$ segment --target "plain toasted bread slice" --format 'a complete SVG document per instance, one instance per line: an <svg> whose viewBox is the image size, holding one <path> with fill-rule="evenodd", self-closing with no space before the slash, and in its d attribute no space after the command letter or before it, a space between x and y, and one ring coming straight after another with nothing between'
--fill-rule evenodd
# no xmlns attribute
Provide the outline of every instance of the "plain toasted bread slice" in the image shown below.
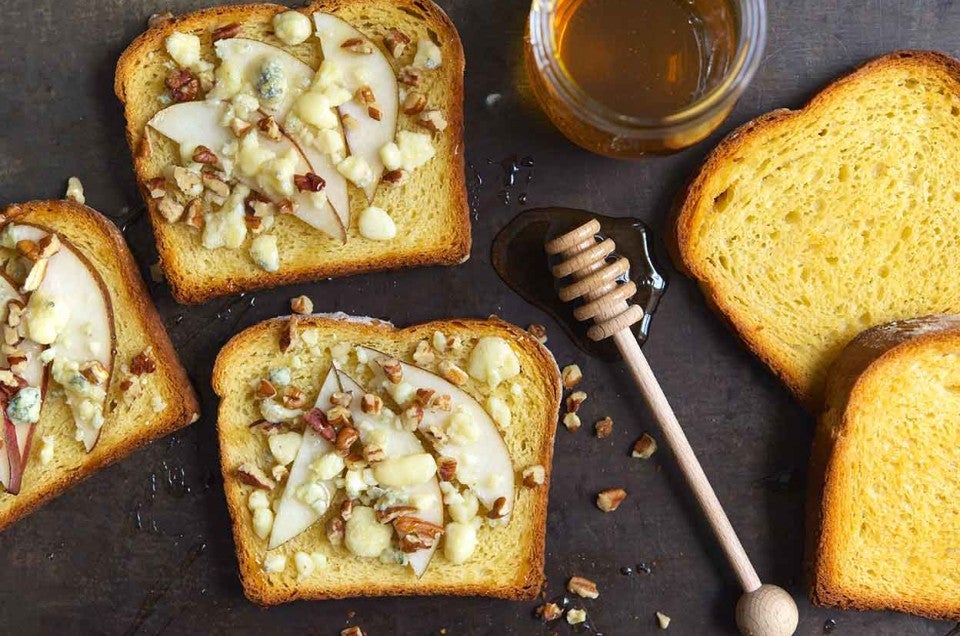
<svg viewBox="0 0 960 636"><path fill-rule="evenodd" d="M412 173L402 187L379 187L373 204L387 210L398 227L397 237L388 241L371 241L358 234L358 214L368 205L362 191L350 184L350 224L344 245L290 215L279 215L271 233L277 236L280 255L280 270L268 273L254 263L245 247L211 251L201 246L198 230L182 223L168 224L158 213L156 200L151 199L143 182L161 174L179 155L174 144L145 125L163 106L159 98L166 93L164 82L171 70L171 61L164 48L165 38L175 31L199 35L203 46L203 58L216 63L210 35L216 28L235 23L242 25L237 36L262 41L287 51L316 70L323 57L316 37L294 47L285 45L273 34L272 17L289 9L272 3L216 7L186 14L155 25L134 40L121 57L116 68L115 92L124 105L127 139L133 155L135 171L149 211L162 266L177 301L191 304L236 292L362 272L407 267L462 263L470 254L470 224L465 185L463 146L463 51L457 30L442 10L428 0L326 0L296 10L310 16L317 10L332 13L353 25L378 46L387 30L395 27L413 40L433 39L441 49L443 63L424 78L417 90L424 94L430 107L439 109L447 119L447 128L434 136L435 157ZM401 115L398 129L423 131L412 116ZM408 45L406 55L398 60L388 57L397 69L411 61L414 47Z"/></svg>
<svg viewBox="0 0 960 636"><path fill-rule="evenodd" d="M299 343L283 354L279 348L281 336L288 328L288 319L275 319L258 324L233 337L218 354L213 375L213 388L220 397L218 428L225 489L245 594L259 604L275 604L293 600L395 595L474 595L518 599L534 599L543 581L545 528L550 471L561 389L558 369L550 353L525 331L498 320L443 320L400 329L376 320L314 315L299 318ZM461 565L452 564L439 549L419 580L408 567L353 556L344 548L331 545L323 527L334 510L294 539L269 552L288 556L285 571L267 574L263 567L268 544L253 533L247 499L253 488L237 479L237 467L246 462L270 463L265 441L249 428L259 417L250 383L265 376L269 368L284 365L292 368L293 384L306 390L311 405L334 357L330 348L336 348L339 367L351 373L359 367L354 346L365 345L411 363L417 343L431 339L439 331L449 340L460 338L463 346L442 353L426 368L435 370L441 359L463 365L477 338L496 335L507 340L520 361L522 372L514 380L520 388L512 392L503 384L496 390L508 403L513 422L501 432L518 479L515 506L508 526L480 527L478 547L472 557ZM299 579L292 563L297 551L325 554L328 563L311 576ZM520 485L520 470L535 464L545 467L545 484L533 489ZM463 388L475 397L484 398L472 379ZM311 345L304 344L303 334L311 331L317 336L307 338Z"/></svg>
<svg viewBox="0 0 960 636"><path fill-rule="evenodd" d="M941 619L960 620L960 463L960 315L941 315L892 323L867 330L848 345L831 368L826 389L826 407L815 438L811 470L808 530L810 537L808 559L813 564L811 598L815 603L854 609L891 609Z"/></svg>
<svg viewBox="0 0 960 636"><path fill-rule="evenodd" d="M7 207L3 212L7 220L39 226L67 239L99 274L109 294L113 309L115 340L114 371L108 393L106 415L99 441L89 454L74 437L74 421L61 392L48 389L34 437L52 436L54 442L52 458L46 465L40 461L41 444L33 443L19 495L0 492L0 530L102 467L114 462L150 441L179 429L198 418L199 410L197 398L177 357L138 271L137 266L122 236L112 223L96 211L72 201L35 201ZM119 368L128 366L133 357L149 349L156 368L148 375L141 394L133 400L124 400Z"/></svg>
<svg viewBox="0 0 960 636"><path fill-rule="evenodd" d="M960 126L960 62L940 53L902 50L879 58L829 85L799 111L779 110L760 117L730 134L711 154L679 200L672 244L675 263L698 281L709 303L727 320L746 343L812 411L820 408L826 369L845 344L865 328L898 319L960 311L960 278L955 272L960 250L960 191L953 176Z"/></svg>

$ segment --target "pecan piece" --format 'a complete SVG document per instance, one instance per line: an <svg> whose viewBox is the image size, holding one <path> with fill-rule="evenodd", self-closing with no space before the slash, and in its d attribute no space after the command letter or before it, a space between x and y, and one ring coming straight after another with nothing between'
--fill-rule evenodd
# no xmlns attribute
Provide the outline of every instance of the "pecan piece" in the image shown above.
<svg viewBox="0 0 960 636"><path fill-rule="evenodd" d="M444 360L439 364L438 369L442 377L454 384L460 386L466 383L469 378L468 374L462 369L455 364L447 360Z"/></svg>
<svg viewBox="0 0 960 636"><path fill-rule="evenodd" d="M567 583L567 588L569 592L577 595L583 598L596 599L599 595L597 585L592 581L583 577L577 576L572 576Z"/></svg>
<svg viewBox="0 0 960 636"><path fill-rule="evenodd" d="M282 402L285 407L291 409L299 409L306 405L307 399L304 391L294 386L287 386L284 391L282 398Z"/></svg>
<svg viewBox="0 0 960 636"><path fill-rule="evenodd" d="M273 116L267 116L260 119L257 123L258 129L264 133L270 140L278 141L282 135L279 125Z"/></svg>
<svg viewBox="0 0 960 636"><path fill-rule="evenodd" d="M352 422L352 417L349 409L342 406L334 406L326 412L326 416L329 423L337 429L350 425Z"/></svg>
<svg viewBox="0 0 960 636"><path fill-rule="evenodd" d="M152 357L152 350L149 346L148 348L134 356L131 361L130 366L130 372L134 375L140 376L140 375L152 373L156 370L156 363Z"/></svg>
<svg viewBox="0 0 960 636"><path fill-rule="evenodd" d="M544 466L538 464L525 468L522 472L522 481L524 485L529 488L536 488L543 485L545 482L545 470Z"/></svg>
<svg viewBox="0 0 960 636"><path fill-rule="evenodd" d="M363 413L375 415L379 415L383 406L383 400L377 395L366 393L361 397L361 409Z"/></svg>
<svg viewBox="0 0 960 636"><path fill-rule="evenodd" d="M394 186L394 187L402 185L409 179L409 173L404 169L398 169L386 171L381 178L382 182L390 186Z"/></svg>
<svg viewBox="0 0 960 636"><path fill-rule="evenodd" d="M392 506L376 512L377 521L384 524L391 523L400 517L404 517L414 515L418 512L418 508L414 506L400 505Z"/></svg>
<svg viewBox="0 0 960 636"><path fill-rule="evenodd" d="M168 76L165 81L166 87L170 90L173 101L177 103L191 101L196 98L200 88L200 84L198 78L190 71L186 69L179 69Z"/></svg>
<svg viewBox="0 0 960 636"><path fill-rule="evenodd" d="M347 499L342 502L340 508L340 518L344 520L344 521L348 521L352 516L353 509L354 505L354 501Z"/></svg>
<svg viewBox="0 0 960 636"><path fill-rule="evenodd" d="M418 114L424 110L427 104L427 99L425 95L416 91L411 91L407 93L402 104L402 110L404 114L411 115Z"/></svg>
<svg viewBox="0 0 960 636"><path fill-rule="evenodd" d="M423 419L424 412L422 406L419 404L414 404L404 410L401 416L401 422L404 428L409 431L415 431Z"/></svg>
<svg viewBox="0 0 960 636"><path fill-rule="evenodd" d="M338 516L331 518L326 525L326 534L329 541L333 546L338 546L342 544L345 532L345 527L344 520Z"/></svg>
<svg viewBox="0 0 960 636"><path fill-rule="evenodd" d="M383 44L390 54L395 58L401 57L406 47L411 41L410 37L395 28L390 28L383 37Z"/></svg>
<svg viewBox="0 0 960 636"><path fill-rule="evenodd" d="M631 454L633 458L648 459L657 451L657 444L654 438L645 432L634 444Z"/></svg>
<svg viewBox="0 0 960 636"><path fill-rule="evenodd" d="M366 55L374 53L372 45L363 38L359 37L354 37L343 41L340 46L341 48L356 54Z"/></svg>
<svg viewBox="0 0 960 636"><path fill-rule="evenodd" d="M222 39L228 39L236 37L239 33L241 29L240 23L234 22L216 28L212 33L212 41L215 42Z"/></svg>
<svg viewBox="0 0 960 636"><path fill-rule="evenodd" d="M320 408L313 408L303 416L304 421L315 431L328 441L332 442L336 440L337 433L335 428L329 422L325 413Z"/></svg>
<svg viewBox="0 0 960 636"><path fill-rule="evenodd" d="M335 445L337 454L343 457L347 457L350 453L351 448L359 439L359 433L355 428L348 426L344 426L337 434Z"/></svg>
<svg viewBox="0 0 960 636"><path fill-rule="evenodd" d="M312 313L313 309L313 303L310 298L305 295L301 295L294 298L290 301L291 310L295 313L303 315Z"/></svg>
<svg viewBox="0 0 960 636"><path fill-rule="evenodd" d="M295 185L300 192L319 192L325 188L326 184L325 180L317 174L308 171L305 175L294 175L293 179Z"/></svg>
<svg viewBox="0 0 960 636"><path fill-rule="evenodd" d="M582 372L579 366L575 364L572 364L564 367L561 374L563 388L570 389L577 385L582 380L583 376Z"/></svg>
<svg viewBox="0 0 960 636"><path fill-rule="evenodd" d="M159 199L166 196L166 179L161 176L146 180L144 184L151 199Z"/></svg>
<svg viewBox="0 0 960 636"><path fill-rule="evenodd" d="M458 465L457 459L444 456L439 458L438 463L438 474L441 481L448 482L452 480L456 473Z"/></svg>
<svg viewBox="0 0 960 636"><path fill-rule="evenodd" d="M265 474L257 465L251 462L246 462L237 467L237 477L241 482L254 487L270 491L276 487L276 482Z"/></svg>
<svg viewBox="0 0 960 636"><path fill-rule="evenodd" d="M621 505L627 494L625 490L621 488L605 489L598 494L596 504L598 508L605 512L613 512Z"/></svg>
<svg viewBox="0 0 960 636"><path fill-rule="evenodd" d="M412 66L406 66L401 69L398 74L398 81L402 84L410 86L419 86L422 76L422 72L418 69Z"/></svg>
<svg viewBox="0 0 960 636"><path fill-rule="evenodd" d="M193 152L192 157L193 161L201 164L217 166L220 163L215 153L207 147L202 145L198 145Z"/></svg>
<svg viewBox="0 0 960 636"><path fill-rule="evenodd" d="M608 417L605 417L595 423L595 433L597 438L608 438L612 433L614 424L612 418Z"/></svg>
<svg viewBox="0 0 960 636"><path fill-rule="evenodd" d="M499 519L507 515L506 505L507 503L505 497L499 497L494 502L490 510L488 511L487 516L490 519Z"/></svg>
<svg viewBox="0 0 960 636"><path fill-rule="evenodd" d="M392 523L399 537L401 551L408 553L432 547L444 531L443 527L414 517L407 516L398 518Z"/></svg>
<svg viewBox="0 0 960 636"><path fill-rule="evenodd" d="M396 358L383 358L377 361L389 381L394 384L397 384L401 382L403 378L403 372L401 363Z"/></svg>
<svg viewBox="0 0 960 636"><path fill-rule="evenodd" d="M261 379L258 384L255 394L255 398L265 399L273 397L277 394L277 391L273 384L266 379Z"/></svg>
<svg viewBox="0 0 960 636"><path fill-rule="evenodd" d="M297 316L293 314L289 319L285 328L281 334L279 344L280 352L286 352L299 342L299 331L298 326L299 320Z"/></svg>

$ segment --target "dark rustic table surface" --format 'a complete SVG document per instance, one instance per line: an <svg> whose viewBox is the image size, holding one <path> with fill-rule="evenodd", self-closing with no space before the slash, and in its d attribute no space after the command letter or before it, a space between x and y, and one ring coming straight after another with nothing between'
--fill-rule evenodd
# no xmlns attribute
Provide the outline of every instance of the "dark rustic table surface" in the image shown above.
<svg viewBox="0 0 960 636"><path fill-rule="evenodd" d="M758 74L731 117L712 139L676 156L630 163L595 157L571 145L527 104L518 65L527 3L521 0L447 0L440 2L460 29L467 56L466 142L474 237L471 259L460 267L376 274L281 289L189 308L176 305L165 285L149 284L174 343L204 401L201 421L99 473L0 535L0 634L336 634L349 623L375 634L568 634L567 624L543 626L530 616L535 603L477 599L373 599L296 603L264 611L242 597L218 469L211 367L219 347L236 331L287 310L289 297L306 292L321 312L338 310L389 319L401 325L442 317L498 315L517 324L544 323L552 334L548 343L561 364L579 362L586 375L586 419L612 415L617 425L611 438L597 441L586 427L576 434L558 431L548 527L546 568L550 593L559 593L571 573L597 580L602 595L584 604L597 628L607 634L654 634L658 609L674 618L669 634L734 634L733 607L739 590L667 451L648 463L629 458L629 445L653 424L623 366L590 358L579 352L549 318L514 295L493 273L488 253L493 235L523 207L562 205L643 218L661 232L672 196L721 133L772 108L800 106L820 85L873 56L906 46L960 53L960 3L949 0L782 0L771 3L768 47ZM645 350L762 578L790 589L800 605L800 635L830 632L845 634L945 636L953 625L891 613L855 613L810 607L802 581L804 482L813 422L706 307L696 287L667 266L671 283ZM0 203L62 196L68 176L78 175L87 187L87 201L122 226L144 275L156 256L130 165L121 110L112 92L114 63L154 11L182 12L211 4L195 0L2 0L0 26ZM622 485L632 494L617 513L604 516L592 504L597 490ZM523 168L515 186L505 188L500 161L515 155L534 157L534 168ZM620 569L644 562L652 573L624 576ZM503 97L491 107L485 98L493 93Z"/></svg>

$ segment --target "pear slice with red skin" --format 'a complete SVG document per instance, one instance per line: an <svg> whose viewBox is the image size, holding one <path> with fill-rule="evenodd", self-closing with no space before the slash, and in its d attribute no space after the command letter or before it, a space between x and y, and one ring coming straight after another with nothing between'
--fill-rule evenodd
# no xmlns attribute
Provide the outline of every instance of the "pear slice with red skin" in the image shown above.
<svg viewBox="0 0 960 636"><path fill-rule="evenodd" d="M69 308L69 317L54 345L57 357L81 364L97 360L109 374L104 386L109 387L113 369L116 342L112 302L108 289L99 274L89 261L66 239L58 235L61 245L60 250L49 258L44 277L34 294L41 294L63 304ZM28 240L38 242L50 233L46 228L16 222L7 227L13 241ZM92 451L100 437L100 430L91 425L77 423L87 452ZM103 413L107 397L105 396L99 408ZM29 325L29 312L24 316Z"/></svg>
<svg viewBox="0 0 960 636"><path fill-rule="evenodd" d="M37 423L16 425L6 416L7 397L3 396L0 400L0 409L3 415L3 425L0 437L4 443L4 447L0 454L0 482L9 494L18 494L21 486L23 471L26 465ZM41 392L41 402L45 395L46 377L44 366L38 358L45 347L28 340L23 340L19 347L28 358L25 369L20 375L28 386L39 388ZM9 309L9 301L16 300L25 304L25 299L19 292L15 283L0 272L0 323L5 323ZM0 369L10 369L6 355L0 353Z"/></svg>
<svg viewBox="0 0 960 636"><path fill-rule="evenodd" d="M193 144L205 146L216 154L220 153L225 145L237 140L232 131L221 124L228 105L223 101L208 100L174 104L160 111L148 122L148 126L178 144ZM306 192L297 192L290 198L296 205L294 215L313 227L342 242L346 241L346 231L329 198L322 207L314 206ZM317 168L308 163L301 148L286 136L276 142L261 134L258 139L260 145L280 154L292 147L297 149L301 161L295 170L295 174L316 173ZM234 177L240 182L254 190L263 192L256 181L235 172ZM343 177L333 169L333 174L326 172L333 183ZM254 128L246 134L259 134ZM278 202L279 198L267 196L274 202ZM331 190L336 191L337 185Z"/></svg>
<svg viewBox="0 0 960 636"><path fill-rule="evenodd" d="M400 457L426 452L416 434L394 426L392 422L383 421L377 416L364 413L361 408L362 396L366 391L354 380L338 369L338 374L343 390L354 394L350 407L353 424L360 434L361 443L366 444L373 430L383 431L387 437L387 443L383 448L386 458ZM442 494L436 475L423 484L396 489L410 499L419 495L426 495L432 498L432 505L419 511L417 518L443 527L443 511ZM417 577L421 577L426 570L439 544L438 539L432 547L423 549L407 554L409 564Z"/></svg>
<svg viewBox="0 0 960 636"><path fill-rule="evenodd" d="M468 393L441 377L417 366L400 361L402 369L402 380L417 389L428 389L434 391L436 396L449 395L451 399L451 411L446 411L425 407L419 430L427 435L439 455L457 459L457 480L472 490L484 507L491 510L498 498L505 498L504 520L508 522L514 506L515 490L515 474L508 450L496 425L483 407ZM478 438L469 444L456 444L450 441L441 442L428 433L433 426L443 431L449 419L459 407L478 427ZM388 355L378 351L362 347L371 361Z"/></svg>
<svg viewBox="0 0 960 636"><path fill-rule="evenodd" d="M315 73L314 69L294 56L279 48L259 41L242 38L230 38L217 41L214 45L216 52L222 63L238 65L241 69L241 76L255 87L260 68L266 59L275 59L282 67L287 80L287 89L282 99L275 104L262 103L261 110L264 114L273 116L282 128L295 101L312 83ZM326 185L324 190L331 205L344 227L349 227L349 205L346 179L340 174L328 156L311 145L292 140L311 167L311 171L324 179ZM309 224L319 228L321 221L304 219Z"/></svg>
<svg viewBox="0 0 960 636"><path fill-rule="evenodd" d="M283 493L276 507L276 514L269 539L268 549L273 549L294 538L318 521L325 514L305 504L296 497L296 489L312 479L310 466L316 459L335 449L333 445L307 423L298 453L291 467ZM340 385L335 371L332 366L321 387L314 407L326 411L330 405L330 397L335 392L340 391ZM337 491L335 480L331 479L319 483L327 490L328 502L332 501Z"/></svg>
<svg viewBox="0 0 960 636"><path fill-rule="evenodd" d="M345 138L351 155L363 159L372 168L374 179L364 190L368 202L372 203L384 169L380 154L381 148L388 143L393 142L396 136L399 107L399 95L396 74L390 62L379 48L362 33L340 18L328 13L316 12L313 16L317 36L320 40L324 58L333 62L340 71L345 87L352 93L363 87L369 88L373 93L380 116L379 121L370 116L369 105L354 99L339 106L341 117L349 116L357 123L354 127L344 127ZM369 47L371 52L366 54L353 52L350 48L343 48L342 43L358 39Z"/></svg>

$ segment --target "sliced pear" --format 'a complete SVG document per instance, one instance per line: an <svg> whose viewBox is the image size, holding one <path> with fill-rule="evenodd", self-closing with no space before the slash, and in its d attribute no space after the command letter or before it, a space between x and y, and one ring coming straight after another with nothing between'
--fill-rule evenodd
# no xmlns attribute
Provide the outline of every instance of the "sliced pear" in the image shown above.
<svg viewBox="0 0 960 636"><path fill-rule="evenodd" d="M503 509L506 513L504 519L508 521L514 505L515 479L514 469L505 443L496 425L483 407L470 395L445 379L419 367L400 361L404 381L417 389L423 388L433 390L437 396L449 395L451 399L451 411L443 411L433 408L425 408L419 430L427 434L432 427L445 431L449 420L460 410L472 423L475 436L472 440L456 440L452 437L442 443L428 434L437 452L442 456L452 457L457 460L457 479L472 490L483 505L489 510L500 497L504 498L506 503ZM369 359L373 360L386 355L378 351L363 347Z"/></svg>
<svg viewBox="0 0 960 636"><path fill-rule="evenodd" d="M232 132L221 124L228 106L226 102L209 100L175 104L158 112L148 123L151 128L180 145L187 144L206 146L218 155L228 143L237 140ZM346 238L345 228L329 197L322 206L315 205L308 193L298 192L291 199L297 204L294 215L313 227L343 242ZM329 187L344 179L335 169L327 169L322 175L305 157L303 150L286 136L274 142L261 134L258 143L280 155L294 146L302 159L294 171L298 174L313 172L326 179ZM237 173L233 176L242 183L261 193L262 189L256 181ZM334 185L331 189L336 193L341 186ZM252 130L248 134L259 134ZM344 182L341 189L347 189Z"/></svg>
<svg viewBox="0 0 960 636"><path fill-rule="evenodd" d="M334 446L307 424L298 453L291 467L284 491L276 507L276 515L269 540L268 549L273 549L294 538L319 520L325 512L303 503L296 495L297 489L313 478L310 468L313 461L325 454L334 450ZM321 387L315 404L316 408L327 409L330 404L330 396L341 389L335 370L331 367ZM333 500L337 490L335 480L320 481L320 486L326 490L328 503Z"/></svg>
<svg viewBox="0 0 960 636"><path fill-rule="evenodd" d="M274 103L262 103L262 110L271 115L279 122L283 121L296 99L310 84L314 75L314 70L296 57L277 47L259 41L243 38L229 38L219 40L214 44L215 50L222 63L233 67L234 72L238 73L242 81L256 88L262 64L269 60L276 61L281 67L286 80L286 89L282 97Z"/></svg>
<svg viewBox="0 0 960 636"><path fill-rule="evenodd" d="M215 43L216 52L222 63L232 65L245 81L255 86L263 62L268 59L274 59L281 65L287 78L287 89L283 98L273 105L262 105L262 110L282 125L295 101L312 82L315 74L314 69L294 56L279 48L259 41L242 38L221 39ZM326 183L325 191L329 202L345 227L349 226L349 205L346 180L338 171L328 156L311 145L295 142L314 173L323 178Z"/></svg>
<svg viewBox="0 0 960 636"><path fill-rule="evenodd" d="M341 117L349 116L356 122L355 126L345 128L346 141L351 154L366 161L373 171L374 179L363 191L371 204L385 168L379 155L381 148L396 138L399 104L399 95L396 75L388 59L376 45L348 23L330 13L316 12L313 16L317 35L320 39L324 58L333 62L342 74L344 86L353 93L363 87L368 87L373 93L375 104L380 114L379 121L370 116L368 105L354 99L339 106ZM342 48L342 43L358 39L369 48L369 53L354 52L355 47Z"/></svg>
<svg viewBox="0 0 960 636"><path fill-rule="evenodd" d="M0 434L4 447L0 454L0 482L9 494L18 494L20 487L24 468L26 464L35 430L37 424L23 425L16 425L6 416L6 404L4 400L0 405L3 412L3 425ZM19 374L30 386L41 389L42 396L45 383L44 367L39 357L44 347L25 339L20 346L21 351L28 357L26 368ZM25 302L23 297L18 291L15 283L0 273L0 323L6 323L10 300ZM9 369L10 365L6 355L0 353L0 368Z"/></svg>
<svg viewBox="0 0 960 636"><path fill-rule="evenodd" d="M111 299L105 284L96 270L66 239L60 236L61 248L49 259L43 280L31 296L40 296L66 308L68 316L53 346L55 368L58 361L80 365L93 361L99 362L109 375L102 387L109 387L113 369L115 344L114 317ZM66 399L73 412L79 438L89 453L99 440L107 391L98 399L88 396L84 398L95 403L96 415L93 419L77 417L78 404L73 393L67 389ZM24 224L16 224L8 227L13 241L30 240L37 242L48 234L48 230ZM28 309L24 316L29 330L32 310Z"/></svg>
<svg viewBox="0 0 960 636"><path fill-rule="evenodd" d="M425 452L422 445L414 433L395 427L393 422L380 417L364 413L361 408L361 396L366 392L355 380L338 370L339 381L344 391L352 392L354 397L350 407L353 422L360 434L361 443L367 444L372 436L376 435L382 439L378 440L387 458L396 458ZM442 495L436 475L428 481L419 485L395 489L411 500L415 497L426 496L431 503L419 512L418 519L443 526L443 512ZM436 541L433 547L421 550L408 554L408 563L418 578L423 575L440 541Z"/></svg>

